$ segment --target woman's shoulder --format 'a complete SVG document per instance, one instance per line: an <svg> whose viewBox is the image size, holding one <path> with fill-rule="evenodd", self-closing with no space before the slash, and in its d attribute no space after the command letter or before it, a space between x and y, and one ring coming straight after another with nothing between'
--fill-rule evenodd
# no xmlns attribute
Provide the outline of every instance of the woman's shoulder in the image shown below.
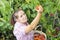
<svg viewBox="0 0 60 40"><path fill-rule="evenodd" d="M16 22L14 26L14 28L25 28L25 25L21 24L23 23Z"/></svg>
<svg viewBox="0 0 60 40"><path fill-rule="evenodd" d="M19 22L17 22L16 21L15 26L17 25L18 27L20 25Z"/></svg>
<svg viewBox="0 0 60 40"><path fill-rule="evenodd" d="M19 28L21 25L17 22L14 24L14 28Z"/></svg>

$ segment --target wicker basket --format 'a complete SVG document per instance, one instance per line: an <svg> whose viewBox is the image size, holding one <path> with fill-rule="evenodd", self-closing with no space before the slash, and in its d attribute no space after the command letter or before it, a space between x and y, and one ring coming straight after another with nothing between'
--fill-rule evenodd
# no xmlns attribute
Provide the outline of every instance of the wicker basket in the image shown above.
<svg viewBox="0 0 60 40"><path fill-rule="evenodd" d="M44 39L45 40L47 40L46 34L43 32L42 33L42 29L41 25L38 25L34 30L34 36L37 36L33 38L35 39L33 40L43 40L43 39L37 38L39 35L42 35L44 36ZM41 31L35 30L39 27L41 27ZM35 34L40 34L38 35ZM40 36L40 37L41 37L42 36Z"/></svg>

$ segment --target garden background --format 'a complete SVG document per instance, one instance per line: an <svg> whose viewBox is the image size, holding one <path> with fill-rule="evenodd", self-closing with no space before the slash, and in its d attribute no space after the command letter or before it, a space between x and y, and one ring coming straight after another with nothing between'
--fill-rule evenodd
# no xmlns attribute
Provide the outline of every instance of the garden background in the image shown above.
<svg viewBox="0 0 60 40"><path fill-rule="evenodd" d="M38 5L42 5L44 9L44 13L43 11L41 19L38 25L41 25L42 29L43 32L46 33L47 37L47 40L60 40L60 0L0 0L0 40L16 40L13 34L13 27L10 23L10 20L11 16L14 12L15 11L19 9L20 8L22 8L26 14L28 18L28 22L30 23L36 16L37 12L35 11L35 7Z"/></svg>

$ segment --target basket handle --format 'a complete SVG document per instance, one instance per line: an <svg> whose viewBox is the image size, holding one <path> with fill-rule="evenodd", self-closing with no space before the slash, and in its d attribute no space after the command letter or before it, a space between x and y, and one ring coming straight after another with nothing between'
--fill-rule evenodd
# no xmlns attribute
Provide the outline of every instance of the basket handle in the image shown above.
<svg viewBox="0 0 60 40"><path fill-rule="evenodd" d="M37 29L39 26L42 32L42 27L43 26L39 25L33 30L37 30Z"/></svg>

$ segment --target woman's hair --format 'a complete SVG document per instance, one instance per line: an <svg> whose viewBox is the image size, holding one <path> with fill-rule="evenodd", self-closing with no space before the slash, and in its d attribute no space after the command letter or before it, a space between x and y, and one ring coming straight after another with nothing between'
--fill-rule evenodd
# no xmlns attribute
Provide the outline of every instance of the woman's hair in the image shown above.
<svg viewBox="0 0 60 40"><path fill-rule="evenodd" d="M15 26L13 25L16 23L16 19L18 19L18 15L17 15L19 11L23 10L21 9L19 9L13 13L10 21L11 25Z"/></svg>

